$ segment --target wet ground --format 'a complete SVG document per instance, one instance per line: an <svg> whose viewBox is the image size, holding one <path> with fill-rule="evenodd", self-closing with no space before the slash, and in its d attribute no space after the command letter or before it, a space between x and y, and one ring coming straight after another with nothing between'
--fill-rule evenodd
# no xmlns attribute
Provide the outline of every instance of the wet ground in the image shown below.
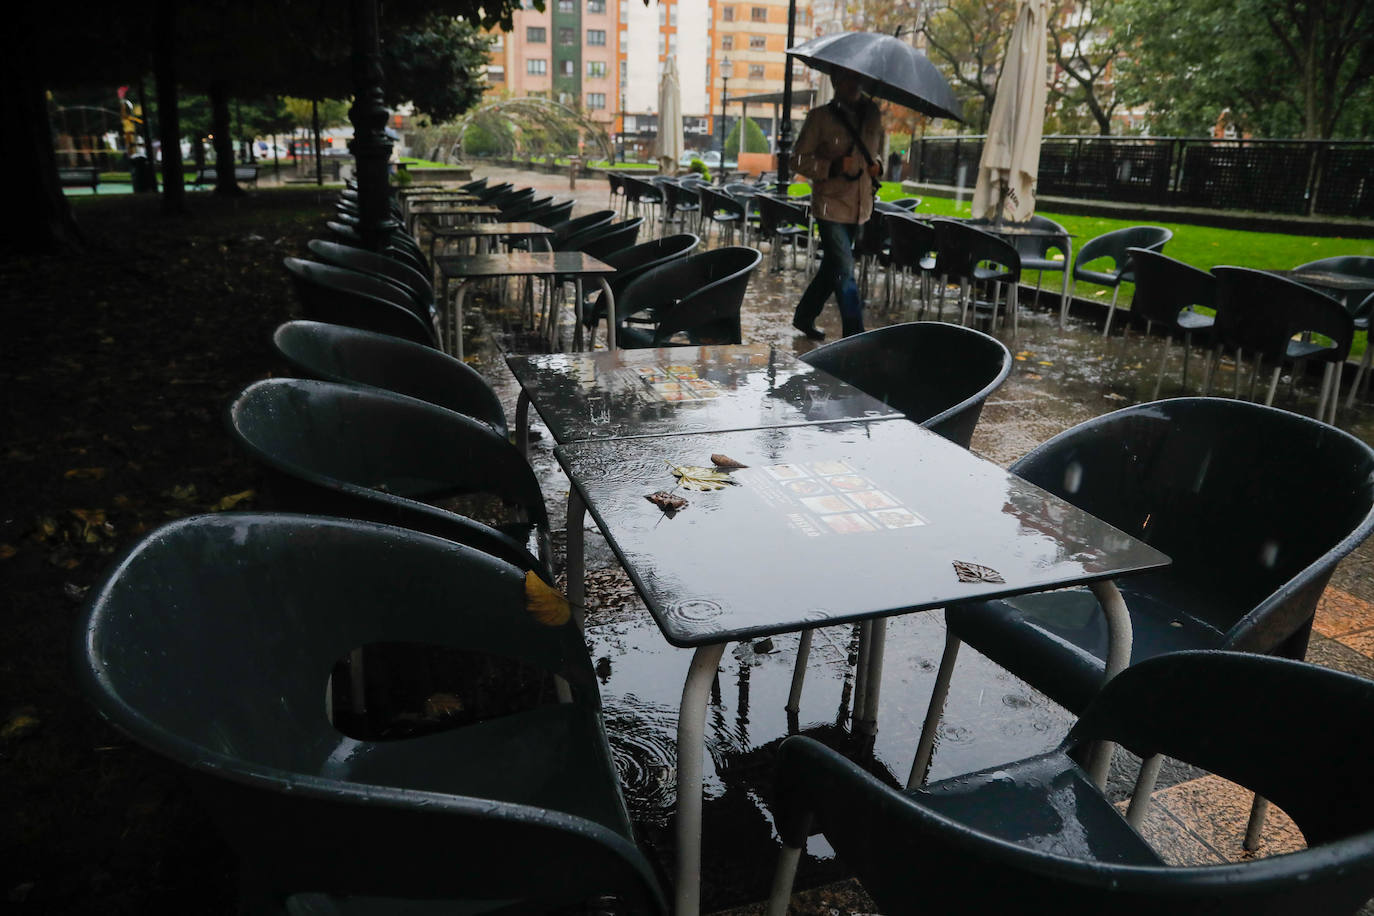
<svg viewBox="0 0 1374 916"><path fill-rule="evenodd" d="M771 749L790 729L783 709L795 656L796 636L778 636L768 645L735 644L726 649L709 713L704 828L703 910L748 907L766 898L777 847L767 807ZM677 706L692 652L668 646L588 517L586 531L589 578L587 636L601 682L608 731L641 838L671 876ZM1043 309L1023 307L1018 336L1001 335L1016 358L1011 377L988 401L971 446L977 454L1004 466L1064 429L1112 410L1151 399L1163 340L1139 335L1100 337L1101 315L1088 308L1058 328L1055 296L1042 295ZM930 775L932 780L1030 755L1056 746L1072 724L1073 716L972 650L961 652ZM1200 863L1247 857L1239 845L1249 798L1216 778L1175 764L1162 774L1148 833L1168 862ZM940 612L895 617L889 624L878 730L871 747L873 765L904 783L944 641ZM1338 568L1319 617L1309 659L1334 667L1374 677L1374 551L1367 543ZM849 734L848 714L856 641L849 626L817 631L798 720L800 730L856 752L866 751ZM792 330L789 318L807 279L800 269L771 273L767 256L751 283L742 317L744 341L769 343L801 354L815 346ZM797 887L820 887L794 903L800 912L856 912L871 908L819 837L812 839ZM496 314L476 315L468 335L476 366L490 378L513 417L518 388L501 359L501 349L521 346ZM578 200L577 214L608 206L604 182L583 181L572 191L565 177L493 169L488 175ZM532 457L553 520L564 519L568 484L555 460L547 431L532 443ZM1316 378L1280 387L1275 405L1310 415L1316 410ZM1260 856L1297 847L1302 839L1280 813L1271 817ZM875 282L865 320L870 328L916 317L909 308L883 309L881 280ZM1366 441L1374 441L1374 407L1341 410L1337 424ZM1116 800L1127 797L1137 763L1120 753L1109 790ZM1160 397L1180 395L1181 348L1174 344ZM1230 395L1238 376L1234 365L1222 364L1216 393ZM838 317L832 304L819 322L831 340L839 336ZM1198 393L1203 361L1194 353L1189 393ZM1240 389L1249 390L1249 370L1240 370Z"/></svg>

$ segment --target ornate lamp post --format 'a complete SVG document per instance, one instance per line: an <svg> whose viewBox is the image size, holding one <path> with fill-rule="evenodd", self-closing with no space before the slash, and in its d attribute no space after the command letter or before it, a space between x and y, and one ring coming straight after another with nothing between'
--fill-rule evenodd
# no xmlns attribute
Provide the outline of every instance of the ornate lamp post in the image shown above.
<svg viewBox="0 0 1374 916"><path fill-rule="evenodd" d="M732 61L726 56L720 63L720 72L722 79L720 134L721 138L720 149L720 160L718 168L718 184L724 184L725 166L725 122L726 100L728 88L728 81L732 74L733 66Z"/></svg>

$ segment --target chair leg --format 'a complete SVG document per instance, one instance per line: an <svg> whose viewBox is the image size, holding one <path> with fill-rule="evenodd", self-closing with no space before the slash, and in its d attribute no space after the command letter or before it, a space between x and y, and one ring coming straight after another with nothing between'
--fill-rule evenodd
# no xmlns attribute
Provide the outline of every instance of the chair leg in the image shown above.
<svg viewBox="0 0 1374 916"><path fill-rule="evenodd" d="M1143 760L1126 816L1128 823L1133 827L1139 829L1146 815L1151 799L1151 795L1164 759L1163 755L1155 754Z"/></svg>
<svg viewBox="0 0 1374 916"><path fill-rule="evenodd" d="M1265 401L1265 406L1271 406L1281 374L1281 364L1276 366L1273 370L1270 383ZM1256 367L1254 375L1258 377L1262 362L1262 357L1258 357L1256 361ZM1252 381L1252 400L1254 386Z"/></svg>
<svg viewBox="0 0 1374 916"><path fill-rule="evenodd" d="M1019 333L1019 279L1010 282L1008 292L1007 307L1010 311L1012 328L1012 335L1015 339Z"/></svg>
<svg viewBox="0 0 1374 916"><path fill-rule="evenodd" d="M799 713L799 704L812 642L814 631L809 629L801 632L788 700L785 706L785 711L794 714Z"/></svg>
<svg viewBox="0 0 1374 916"><path fill-rule="evenodd" d="M1059 325L1061 329L1063 328L1071 302L1076 292L1076 278L1072 278L1072 285L1070 285L1071 278L1067 269L1064 276L1064 285L1061 299Z"/></svg>
<svg viewBox="0 0 1374 916"><path fill-rule="evenodd" d="M1218 368L1222 344L1215 345L1205 368L1204 383L1202 392L1203 396L1209 396L1211 392L1213 384L1215 371Z"/></svg>
<svg viewBox="0 0 1374 916"><path fill-rule="evenodd" d="M1374 358L1374 341L1367 341L1365 350L1345 404L1347 409L1353 407L1357 394L1361 387L1367 385L1370 376L1374 374L1370 372L1371 363ZM1374 338L1374 333L1369 336Z"/></svg>
<svg viewBox="0 0 1374 916"><path fill-rule="evenodd" d="M1258 848L1269 805L1268 800L1257 794L1253 798L1251 811L1247 824L1243 846L1245 850L1253 852Z"/></svg>
<svg viewBox="0 0 1374 916"><path fill-rule="evenodd" d="M852 702L851 725L853 730L857 732L857 726L867 706L868 697L871 651L872 645L871 638L872 620L866 620L859 624L859 647Z"/></svg>
<svg viewBox="0 0 1374 916"><path fill-rule="evenodd" d="M1189 360L1191 349L1191 332L1185 331L1183 341L1184 348L1183 353L1182 376L1181 384L1183 393L1187 393Z"/></svg>
<svg viewBox="0 0 1374 916"><path fill-rule="evenodd" d="M803 848L782 845L765 916L787 916L792 889Z"/></svg>
<svg viewBox="0 0 1374 916"><path fill-rule="evenodd" d="M907 783L908 790L924 783L931 760L933 745L946 701L953 671L961 643L959 639L947 630L945 646L920 736L916 753Z"/></svg>
<svg viewBox="0 0 1374 916"><path fill-rule="evenodd" d="M1151 400L1157 400L1159 396L1171 341L1171 338L1166 337L1161 348L1161 356L1159 364L1156 382L1152 393Z"/></svg>
<svg viewBox="0 0 1374 916"><path fill-rule="evenodd" d="M1109 307L1109 310L1102 335L1104 338L1108 336L1120 291L1120 283L1118 282L1114 289L1112 301Z"/></svg>

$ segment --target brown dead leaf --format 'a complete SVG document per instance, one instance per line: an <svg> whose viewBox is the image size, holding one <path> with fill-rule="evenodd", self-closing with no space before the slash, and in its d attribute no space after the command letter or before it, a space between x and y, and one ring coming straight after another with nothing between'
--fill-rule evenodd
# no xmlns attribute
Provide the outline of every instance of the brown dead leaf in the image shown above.
<svg viewBox="0 0 1374 916"><path fill-rule="evenodd" d="M6 543L0 543L0 560L10 559L17 554L17 548L10 544Z"/></svg>
<svg viewBox="0 0 1374 916"><path fill-rule="evenodd" d="M440 719L455 715L463 712L465 707L461 698L451 693L439 692L431 695L424 701L423 710L425 717L433 719Z"/></svg>
<svg viewBox="0 0 1374 916"><path fill-rule="evenodd" d="M188 502L194 500L196 496L196 488L194 484L186 484L184 485L175 485L168 490L163 491L165 495L179 502Z"/></svg>
<svg viewBox="0 0 1374 916"><path fill-rule="evenodd" d="M543 581L534 571L530 570L525 575L525 587L527 610L541 623L548 626L560 626L567 623L572 617L569 603L564 595Z"/></svg>
<svg viewBox="0 0 1374 916"><path fill-rule="evenodd" d="M36 731L41 726L41 721L37 715L37 710L31 706L25 706L14 710L0 728L0 740L13 740L26 737Z"/></svg>
<svg viewBox="0 0 1374 916"><path fill-rule="evenodd" d="M103 467L88 467L84 468L73 468L64 472L64 478L71 480L74 479L85 479L98 480L103 479L106 475L106 469Z"/></svg>
<svg viewBox="0 0 1374 916"><path fill-rule="evenodd" d="M964 561L952 561L958 580L965 583L975 583L982 582L1000 584L1005 582L1004 577L996 570L989 567Z"/></svg>
<svg viewBox="0 0 1374 916"><path fill-rule="evenodd" d="M644 497L666 512L671 514L688 506L688 501L684 498L677 496L665 491L659 491Z"/></svg>
<svg viewBox="0 0 1374 916"><path fill-rule="evenodd" d="M722 468L735 469L746 468L747 466L725 455L717 453L711 455L711 460L715 466Z"/></svg>

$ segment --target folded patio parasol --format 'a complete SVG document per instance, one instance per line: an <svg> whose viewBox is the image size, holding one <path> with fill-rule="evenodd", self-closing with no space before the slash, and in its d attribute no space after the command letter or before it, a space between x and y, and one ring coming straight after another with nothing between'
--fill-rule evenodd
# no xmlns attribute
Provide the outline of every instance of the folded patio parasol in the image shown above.
<svg viewBox="0 0 1374 916"><path fill-rule="evenodd" d="M790 49L786 53L814 69L829 74L839 70L849 70L871 81L870 94L929 115L962 121L960 104L943 76L926 56L898 38L877 33L849 32L819 37Z"/></svg>

